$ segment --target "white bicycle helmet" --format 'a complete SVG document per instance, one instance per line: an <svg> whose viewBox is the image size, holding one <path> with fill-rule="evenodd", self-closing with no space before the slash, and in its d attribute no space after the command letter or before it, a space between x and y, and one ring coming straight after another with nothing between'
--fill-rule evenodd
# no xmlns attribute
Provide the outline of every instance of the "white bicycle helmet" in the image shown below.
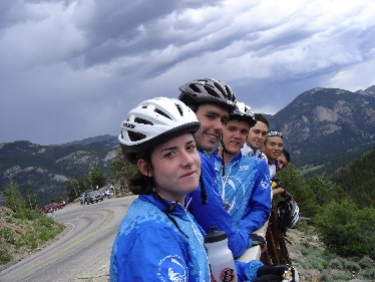
<svg viewBox="0 0 375 282"><path fill-rule="evenodd" d="M128 113L126 120L121 123L121 131L118 138L122 149L126 157L131 163L135 163L139 154L154 148L158 145L175 136L184 132L189 132L193 133L197 131L200 125L194 112L182 102L177 99L162 97L157 97L142 102Z"/></svg>
<svg viewBox="0 0 375 282"><path fill-rule="evenodd" d="M244 103L242 102L238 102L237 101L235 110L229 115L229 120L242 120L246 122L250 125L250 127L254 126L256 124L256 120L255 119L254 114L251 110L251 108Z"/></svg>
<svg viewBox="0 0 375 282"><path fill-rule="evenodd" d="M297 224L299 220L299 208L297 204L294 200L290 200L288 199L278 203L277 207L278 217L278 225L279 229L283 234L287 229L291 228L294 228Z"/></svg>
<svg viewBox="0 0 375 282"><path fill-rule="evenodd" d="M211 78L200 78L187 83L179 87L180 93L179 99L188 105L198 105L208 103L218 104L227 108L230 112L234 110L236 102L236 97L232 90L231 90L230 86L218 80Z"/></svg>

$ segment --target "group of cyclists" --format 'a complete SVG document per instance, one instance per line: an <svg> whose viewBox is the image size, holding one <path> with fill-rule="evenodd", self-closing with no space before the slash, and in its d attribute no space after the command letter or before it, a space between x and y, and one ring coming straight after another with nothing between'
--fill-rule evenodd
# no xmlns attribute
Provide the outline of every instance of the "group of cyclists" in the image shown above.
<svg viewBox="0 0 375 282"><path fill-rule="evenodd" d="M269 131L261 128L263 115L253 115L250 107L238 101L230 86L216 79L203 78L191 81L179 87L180 93L178 99L163 97L157 97L142 102L128 113L121 125L119 140L125 159L136 166L139 170L135 176L128 179L128 184L132 193L139 196L131 205L119 228L112 248L110 272L111 281L214 281L210 273L210 268L203 242L205 236L213 226L227 234L228 246L235 258L241 256L248 248L258 245L264 248L267 244L265 238L253 233L267 222L271 213L273 192L271 188L271 180L278 167L277 152L281 150L278 138L284 138L280 132ZM257 259L246 263L235 260L237 276L224 281L297 281L295 269L287 264L273 264L265 265ZM266 139L262 142L258 141L260 148L251 148L250 141L252 131ZM254 156L250 156L245 150L255 152Z"/></svg>

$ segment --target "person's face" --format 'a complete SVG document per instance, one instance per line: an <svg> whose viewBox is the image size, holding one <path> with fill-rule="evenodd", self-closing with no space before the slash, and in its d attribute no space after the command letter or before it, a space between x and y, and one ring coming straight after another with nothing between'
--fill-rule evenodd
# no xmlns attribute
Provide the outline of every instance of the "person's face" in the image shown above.
<svg viewBox="0 0 375 282"><path fill-rule="evenodd" d="M247 145L254 150L261 148L264 143L266 136L268 132L268 128L266 124L258 120L254 126L250 128L249 133L247 140Z"/></svg>
<svg viewBox="0 0 375 282"><path fill-rule="evenodd" d="M278 165L277 170L280 170L288 165L289 162L288 161L283 153L280 153L282 154L278 157L277 161L278 159Z"/></svg>
<svg viewBox="0 0 375 282"><path fill-rule="evenodd" d="M205 151L212 151L215 147L216 142L220 139L223 129L223 125L228 119L229 114L227 110L217 105L211 104L204 104L199 106L196 112L197 118L200 123L200 127L198 131L194 135L198 148Z"/></svg>
<svg viewBox="0 0 375 282"><path fill-rule="evenodd" d="M229 120L224 127L222 141L227 152L228 151L231 155L236 155L240 153L241 149L246 141L249 132L250 126L247 122L243 121L235 120Z"/></svg>
<svg viewBox="0 0 375 282"><path fill-rule="evenodd" d="M262 145L262 150L265 155L267 156L269 164L270 163L272 163L279 158L283 149L283 140L281 137L277 136L272 136L274 137L267 137L263 146Z"/></svg>
<svg viewBox="0 0 375 282"><path fill-rule="evenodd" d="M146 161L142 159L138 160L138 167L142 173L150 177L154 177L155 186L157 191L160 196L168 200L183 203L185 196L198 187L198 183L201 171L200 168L200 157L198 153L193 135L190 133L185 133L169 140L155 148L151 155L152 169L148 166Z"/></svg>

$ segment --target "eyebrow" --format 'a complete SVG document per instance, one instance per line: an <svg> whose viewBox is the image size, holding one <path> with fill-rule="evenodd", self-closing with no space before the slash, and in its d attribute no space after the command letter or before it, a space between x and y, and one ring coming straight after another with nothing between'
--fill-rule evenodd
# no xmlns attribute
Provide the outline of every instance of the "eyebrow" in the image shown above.
<svg viewBox="0 0 375 282"><path fill-rule="evenodd" d="M160 151L162 152L172 150L177 148L177 146L171 146L173 147L168 147L163 149L163 150ZM193 141L195 140L191 140L187 142L186 141L185 145L189 145L195 142Z"/></svg>
<svg viewBox="0 0 375 282"><path fill-rule="evenodd" d="M206 116L207 114L214 115L220 117L220 114L219 113L215 111L210 111L210 110L206 112Z"/></svg>

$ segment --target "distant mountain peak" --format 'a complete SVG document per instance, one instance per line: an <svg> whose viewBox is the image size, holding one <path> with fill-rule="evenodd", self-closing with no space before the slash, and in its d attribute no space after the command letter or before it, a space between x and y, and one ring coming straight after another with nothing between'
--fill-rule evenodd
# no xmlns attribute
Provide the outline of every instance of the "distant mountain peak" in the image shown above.
<svg viewBox="0 0 375 282"><path fill-rule="evenodd" d="M355 93L363 95L371 96L375 97L375 85L373 85L369 87L364 90L361 89L356 91Z"/></svg>
<svg viewBox="0 0 375 282"><path fill-rule="evenodd" d="M110 147L114 146L118 144L118 141L117 136L113 136L108 134L104 135L100 135L100 136L86 138L82 140L70 142L65 144L60 145L62 146L81 145L85 146L102 147Z"/></svg>

